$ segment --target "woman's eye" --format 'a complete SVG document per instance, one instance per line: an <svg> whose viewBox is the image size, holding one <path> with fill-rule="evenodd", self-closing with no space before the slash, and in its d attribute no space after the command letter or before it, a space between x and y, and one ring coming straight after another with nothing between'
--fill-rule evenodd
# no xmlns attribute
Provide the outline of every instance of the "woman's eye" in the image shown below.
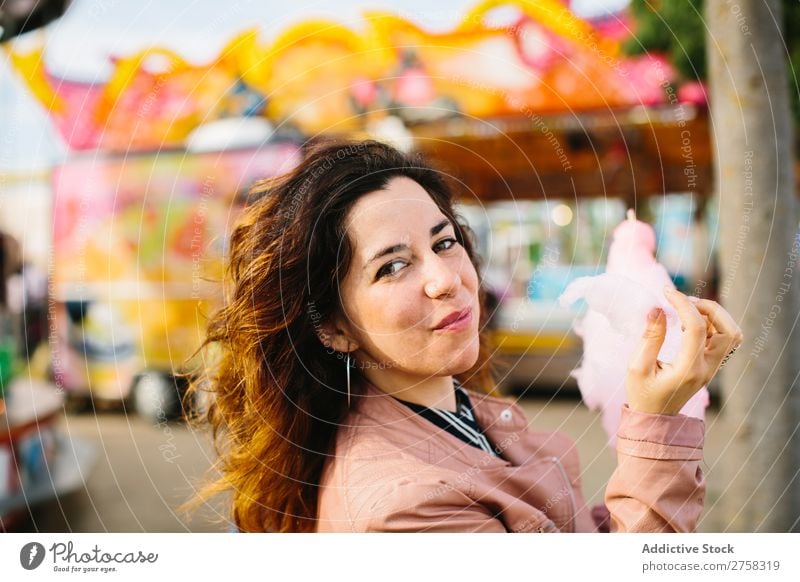
<svg viewBox="0 0 800 582"><path fill-rule="evenodd" d="M401 265L405 262L401 260L394 260L386 264L381 267L377 274L377 278L381 278L387 275L392 275L396 274L399 269L393 271L392 266L399 264Z"/></svg>
<svg viewBox="0 0 800 582"><path fill-rule="evenodd" d="M452 238L447 238L438 242L434 247L439 248L446 243L448 244L442 248L444 250L450 249L453 246L459 242L456 239Z"/></svg>
<svg viewBox="0 0 800 582"><path fill-rule="evenodd" d="M405 265L406 261L399 259L394 260L382 266L376 274L376 279L394 275ZM438 251L441 250L448 250L458 243L458 241L451 237L452 238L447 238L440 241L434 245L434 249ZM400 265L396 268L394 268L395 265Z"/></svg>

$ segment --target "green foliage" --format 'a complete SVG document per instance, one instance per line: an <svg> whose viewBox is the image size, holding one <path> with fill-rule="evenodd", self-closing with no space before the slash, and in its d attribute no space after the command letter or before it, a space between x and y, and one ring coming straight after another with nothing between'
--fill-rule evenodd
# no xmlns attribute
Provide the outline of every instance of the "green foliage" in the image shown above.
<svg viewBox="0 0 800 582"><path fill-rule="evenodd" d="M795 118L800 122L800 2L784 0L783 4L784 14L784 38L787 39L789 58L789 90L793 97L792 102Z"/></svg>
<svg viewBox="0 0 800 582"><path fill-rule="evenodd" d="M636 24L635 33L624 45L623 50L628 54L639 54L647 52L661 52L667 55L670 61L685 79L704 79L706 73L705 52L705 26L702 18L703 0L668 0L662 1L632 0L630 10Z"/></svg>
<svg viewBox="0 0 800 582"><path fill-rule="evenodd" d="M683 78L705 80L707 71L705 49L706 27L703 17L704 0L631 0L630 11L636 26L635 33L623 46L624 53L633 55L648 52L664 53ZM792 102L795 118L800 120L800 2L796 0L782 0L783 10L783 33L789 58L788 67L789 92L793 95Z"/></svg>

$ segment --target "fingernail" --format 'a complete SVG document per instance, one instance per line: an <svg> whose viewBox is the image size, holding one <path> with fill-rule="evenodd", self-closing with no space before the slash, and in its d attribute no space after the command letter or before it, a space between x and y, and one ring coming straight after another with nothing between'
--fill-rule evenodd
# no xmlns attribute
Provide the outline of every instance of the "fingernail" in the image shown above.
<svg viewBox="0 0 800 582"><path fill-rule="evenodd" d="M659 317L662 310L658 307L654 307L649 311L648 315L648 319L653 322L657 321Z"/></svg>
<svg viewBox="0 0 800 582"><path fill-rule="evenodd" d="M695 296L690 296L692 295L688 296L688 300L693 303L697 303L699 302L699 298Z"/></svg>

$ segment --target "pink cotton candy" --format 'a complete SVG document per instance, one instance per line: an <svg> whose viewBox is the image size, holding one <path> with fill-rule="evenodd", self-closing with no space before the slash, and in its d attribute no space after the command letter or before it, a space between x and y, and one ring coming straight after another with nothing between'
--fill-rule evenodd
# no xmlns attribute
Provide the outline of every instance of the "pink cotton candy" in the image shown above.
<svg viewBox="0 0 800 582"><path fill-rule="evenodd" d="M655 237L651 226L635 219L630 210L627 219L617 227L610 247L606 273L592 277L582 277L571 282L559 298L559 303L566 307L581 299L586 301L588 309L583 317L575 321L573 327L576 333L583 341L583 357L580 366L570 373L576 379L584 401L591 410L602 410L603 424L609 438L609 445L614 447L622 406L626 401L624 381L628 364L639 346L647 321L647 313L655 306L663 309L667 318L667 332L658 359L670 364L679 353L682 341L680 320L675 310L662 294L664 285L674 288L666 269L654 259ZM680 413L703 419L709 400L708 390L703 386L686 404Z"/></svg>

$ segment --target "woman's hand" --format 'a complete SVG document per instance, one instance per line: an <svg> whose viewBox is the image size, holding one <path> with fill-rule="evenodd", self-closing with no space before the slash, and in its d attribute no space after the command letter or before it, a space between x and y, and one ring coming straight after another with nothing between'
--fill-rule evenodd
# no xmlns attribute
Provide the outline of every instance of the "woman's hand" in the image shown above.
<svg viewBox="0 0 800 582"><path fill-rule="evenodd" d="M679 413L683 406L702 386L707 385L717 372L725 356L742 343L743 337L741 330L729 313L716 302L687 296L676 290L665 288L665 296L676 309L682 323L683 343L681 350L672 365L656 360L666 334L666 317L662 309L656 308L649 314L648 323L639 348L629 364L625 382L629 407L633 410L650 413L674 415Z"/></svg>

